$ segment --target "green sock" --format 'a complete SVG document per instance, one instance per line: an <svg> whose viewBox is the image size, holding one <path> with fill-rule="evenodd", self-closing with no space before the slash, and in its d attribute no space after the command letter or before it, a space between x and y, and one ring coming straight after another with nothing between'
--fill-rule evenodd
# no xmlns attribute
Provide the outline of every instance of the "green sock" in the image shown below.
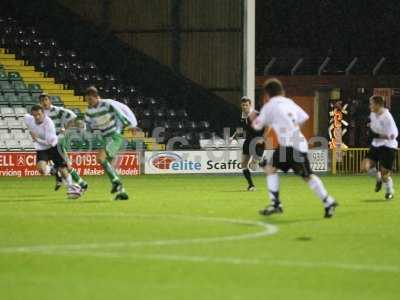
<svg viewBox="0 0 400 300"><path fill-rule="evenodd" d="M111 182L119 181L119 178L117 173L114 168L113 168L108 160L105 160L101 162L101 163L103 167L105 172L109 178Z"/></svg>
<svg viewBox="0 0 400 300"><path fill-rule="evenodd" d="M75 182L79 184L83 182L82 178L79 176L75 169L73 169L70 173L73 180Z"/></svg>

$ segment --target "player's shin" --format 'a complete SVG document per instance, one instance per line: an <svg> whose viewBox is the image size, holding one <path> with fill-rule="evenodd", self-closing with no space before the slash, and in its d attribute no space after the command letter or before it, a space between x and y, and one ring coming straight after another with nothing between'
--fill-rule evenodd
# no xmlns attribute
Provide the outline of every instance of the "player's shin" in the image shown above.
<svg viewBox="0 0 400 300"><path fill-rule="evenodd" d="M252 179L250 170L247 168L245 169L243 169L243 174L247 181L249 187L253 187L254 185Z"/></svg>
<svg viewBox="0 0 400 300"><path fill-rule="evenodd" d="M83 183L84 181L79 175L75 169L71 169L70 172L72 178L74 182L78 183L79 184Z"/></svg>
<svg viewBox="0 0 400 300"><path fill-rule="evenodd" d="M335 200L331 197L330 197L324 185L319 177L313 174L309 177L308 184L310 188L311 188L320 199L324 205L326 207L330 206L334 201Z"/></svg>
<svg viewBox="0 0 400 300"><path fill-rule="evenodd" d="M101 162L101 163L103 167L105 172L109 178L112 183L120 180L116 171L112 166L110 162L106 159Z"/></svg>
<svg viewBox="0 0 400 300"><path fill-rule="evenodd" d="M73 180L71 175L66 168L64 168L60 170L60 172L68 188L69 187L73 186Z"/></svg>
<svg viewBox="0 0 400 300"><path fill-rule="evenodd" d="M267 188L269 196L269 198L274 206L278 206L280 205L279 192L279 177L277 173L275 173L267 175Z"/></svg>
<svg viewBox="0 0 400 300"><path fill-rule="evenodd" d="M386 189L386 193L389 194L394 194L394 190L392 177L390 176L388 176L385 178L384 185Z"/></svg>
<svg viewBox="0 0 400 300"><path fill-rule="evenodd" d="M380 182L382 179L381 173L375 166L373 167L372 167L368 170L368 174L372 177L375 177L377 182Z"/></svg>

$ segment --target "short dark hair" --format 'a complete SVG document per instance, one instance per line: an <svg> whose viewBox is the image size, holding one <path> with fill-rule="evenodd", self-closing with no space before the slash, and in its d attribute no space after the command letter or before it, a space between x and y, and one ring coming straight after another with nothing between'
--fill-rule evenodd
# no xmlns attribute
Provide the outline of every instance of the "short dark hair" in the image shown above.
<svg viewBox="0 0 400 300"><path fill-rule="evenodd" d="M31 114L32 112L36 112L40 111L43 112L43 108L39 105L33 105L31 108Z"/></svg>
<svg viewBox="0 0 400 300"><path fill-rule="evenodd" d="M42 93L39 95L39 99L38 97L39 101L40 101L47 97L50 98L48 94L46 93Z"/></svg>
<svg viewBox="0 0 400 300"><path fill-rule="evenodd" d="M371 97L370 96L370 101L371 101L376 104L381 106L385 106L385 101L383 97L379 95L375 95Z"/></svg>
<svg viewBox="0 0 400 300"><path fill-rule="evenodd" d="M99 96L97 88L94 86L89 86L85 91L85 96Z"/></svg>
<svg viewBox="0 0 400 300"><path fill-rule="evenodd" d="M282 83L277 79L275 78L274 78L267 80L264 84L264 89L267 94L271 97L272 97L285 94L284 93L284 91Z"/></svg>
<svg viewBox="0 0 400 300"><path fill-rule="evenodd" d="M247 102L251 103L251 99L247 97L242 97L241 99L241 103L246 103Z"/></svg>

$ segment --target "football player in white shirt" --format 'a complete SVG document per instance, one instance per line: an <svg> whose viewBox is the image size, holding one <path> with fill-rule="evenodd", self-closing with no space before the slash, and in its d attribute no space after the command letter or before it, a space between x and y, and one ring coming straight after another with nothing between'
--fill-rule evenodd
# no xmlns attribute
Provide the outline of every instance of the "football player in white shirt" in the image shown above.
<svg viewBox="0 0 400 300"><path fill-rule="evenodd" d="M69 141L67 129L72 126L78 116L72 111L63 107L54 106L50 97L47 94L43 93L39 97L39 103L42 107L45 113L53 122L55 126L58 139L58 145L63 151L63 156L67 159L69 171L72 177L74 182L80 185L82 189L82 191L86 191L88 188L88 184L81 178L77 172L71 165L68 159L68 154L67 152ZM53 172L56 178L55 192L62 186L62 178L53 168Z"/></svg>
<svg viewBox="0 0 400 300"><path fill-rule="evenodd" d="M264 85L264 90L267 102L264 105L258 117L252 116L254 129L260 129L264 127L271 127L276 133L279 145L279 148L274 151L272 161L265 162L264 170L267 176L267 187L271 204L259 212L263 215L269 215L283 212L282 205L279 196L279 178L277 173L278 169L286 172L292 169L295 173L303 178L320 199L324 206L325 212L324 217L329 218L334 215L337 202L328 193L319 177L312 173L308 157L308 143L301 131L300 127L309 117L306 112L291 99L284 97L284 90L281 82L276 79L270 79Z"/></svg>
<svg viewBox="0 0 400 300"><path fill-rule="evenodd" d="M40 105L36 105L31 108L31 114L24 115L24 120L32 138L36 152L37 169L41 174L46 175L51 171L48 165L49 160L53 162L55 167L60 173L67 184L68 190L67 194L69 198L74 199L79 198L81 194L81 189L78 185L74 185L68 167L66 159L62 155L62 150L58 148L58 140L54 123L49 117L45 115L43 109Z"/></svg>
<svg viewBox="0 0 400 300"><path fill-rule="evenodd" d="M372 175L376 175L377 180L375 189L376 193L380 191L383 182L386 189L385 198L389 200L393 199L394 195L393 181L391 177L391 173L394 164L396 151L398 146L397 138L398 136L398 129L392 116L388 109L384 108L384 98L380 96L372 96L370 99L370 132L373 137L370 148L365 158L362 163L362 170L368 172Z"/></svg>

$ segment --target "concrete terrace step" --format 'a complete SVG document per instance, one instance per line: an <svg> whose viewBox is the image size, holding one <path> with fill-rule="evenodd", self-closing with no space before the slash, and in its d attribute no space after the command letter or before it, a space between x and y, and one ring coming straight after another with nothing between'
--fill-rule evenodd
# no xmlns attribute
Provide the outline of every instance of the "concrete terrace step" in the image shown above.
<svg viewBox="0 0 400 300"><path fill-rule="evenodd" d="M55 83L55 79L51 77L45 77L44 72L36 71L34 66L24 64L26 63L22 60L18 60L15 58L15 54L9 53L4 48L0 48L0 65L4 65L3 66L7 72L15 71L20 73L23 81L28 84L31 83L40 84L40 85L44 92L54 96L59 96L62 100L66 107L73 108L79 108L83 112L86 110L87 106L83 100L83 96L75 96L75 90L65 89L63 84Z"/></svg>
<svg viewBox="0 0 400 300"><path fill-rule="evenodd" d="M21 66L23 65L19 66L11 66L10 69L13 69L11 70L19 72L30 71L35 71L35 67L33 66L25 65ZM0 60L1 61L1 57ZM0 63L1 65L1 62Z"/></svg>
<svg viewBox="0 0 400 300"><path fill-rule="evenodd" d="M33 77L23 77L24 82L27 83L36 83L40 84L45 83L55 83L55 82L54 78L50 77L37 78Z"/></svg>
<svg viewBox="0 0 400 300"><path fill-rule="evenodd" d="M0 51L0 59L15 59L15 54L11 54L1 53Z"/></svg>
<svg viewBox="0 0 400 300"><path fill-rule="evenodd" d="M23 66L25 65L23 60L19 60L8 58L0 58L0 64L2 64L5 68L8 67L19 66Z"/></svg>

